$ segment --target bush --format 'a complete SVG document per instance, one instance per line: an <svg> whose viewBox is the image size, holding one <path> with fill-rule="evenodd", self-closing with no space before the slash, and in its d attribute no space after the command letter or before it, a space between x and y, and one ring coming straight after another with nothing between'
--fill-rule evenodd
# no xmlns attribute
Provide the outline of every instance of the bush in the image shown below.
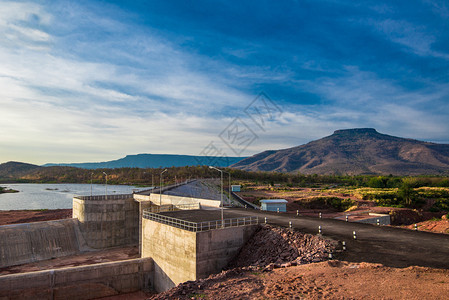
<svg viewBox="0 0 449 300"><path fill-rule="evenodd" d="M378 206L389 207L404 207L402 203L401 204L401 199L399 199L395 197L396 198L384 198L376 199L376 203Z"/></svg>
<svg viewBox="0 0 449 300"><path fill-rule="evenodd" d="M333 208L339 211L344 211L348 209L355 204L355 201L349 198L345 199L340 198L336 197L313 197L315 198L311 198L305 203L301 201L296 202L302 204L308 208L312 209L329 208Z"/></svg>
<svg viewBox="0 0 449 300"><path fill-rule="evenodd" d="M430 209L430 210L434 212L445 211L449 211L449 199L445 198L439 198L441 199L437 199L433 205Z"/></svg>

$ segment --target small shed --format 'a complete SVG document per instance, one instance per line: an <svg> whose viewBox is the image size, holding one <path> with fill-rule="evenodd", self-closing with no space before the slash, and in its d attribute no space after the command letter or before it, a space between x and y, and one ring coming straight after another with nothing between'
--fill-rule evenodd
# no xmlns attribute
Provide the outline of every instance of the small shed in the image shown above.
<svg viewBox="0 0 449 300"><path fill-rule="evenodd" d="M240 192L241 190L241 186L239 185L231 185L231 191L234 192Z"/></svg>
<svg viewBox="0 0 449 300"><path fill-rule="evenodd" d="M278 212L276 211L282 212L286 212L286 205L288 202L287 200L283 199L262 199L264 200L260 200L261 206L261 210L269 211L273 211Z"/></svg>

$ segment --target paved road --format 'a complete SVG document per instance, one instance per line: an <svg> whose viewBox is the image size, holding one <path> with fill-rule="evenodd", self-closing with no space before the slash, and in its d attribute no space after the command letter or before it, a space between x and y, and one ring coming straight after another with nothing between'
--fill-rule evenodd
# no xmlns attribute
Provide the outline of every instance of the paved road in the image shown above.
<svg viewBox="0 0 449 300"><path fill-rule="evenodd" d="M423 232L385 226L378 226L366 224L348 222L331 219L322 219L303 216L296 216L296 214L276 213L257 211L255 210L233 208L229 210L236 214L258 216L263 224L265 216L269 224L279 225L288 227L290 220L294 228L302 232L314 234L318 234L318 227L322 226L322 233L324 237L339 241L345 241L347 246L347 250L336 254L335 258L352 262L363 262L380 263L387 266L394 267L422 266L426 267L441 268L449 269L449 235L438 234L427 232ZM353 231L356 231L357 240L353 239Z"/></svg>

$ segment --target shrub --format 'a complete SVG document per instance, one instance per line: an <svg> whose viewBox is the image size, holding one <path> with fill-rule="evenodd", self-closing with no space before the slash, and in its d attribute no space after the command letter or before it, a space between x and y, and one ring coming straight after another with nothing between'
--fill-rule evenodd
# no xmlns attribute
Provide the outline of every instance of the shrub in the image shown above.
<svg viewBox="0 0 449 300"><path fill-rule="evenodd" d="M433 205L430 209L430 210L435 212L442 211L449 211L449 199L445 198L439 198L441 199L437 199Z"/></svg>
<svg viewBox="0 0 449 300"><path fill-rule="evenodd" d="M311 198L305 203L301 201L296 201L302 204L308 208L314 209L325 208L333 208L339 211L344 211L346 210L355 204L355 201L349 198L345 199L340 198L336 197L313 197L315 198Z"/></svg>

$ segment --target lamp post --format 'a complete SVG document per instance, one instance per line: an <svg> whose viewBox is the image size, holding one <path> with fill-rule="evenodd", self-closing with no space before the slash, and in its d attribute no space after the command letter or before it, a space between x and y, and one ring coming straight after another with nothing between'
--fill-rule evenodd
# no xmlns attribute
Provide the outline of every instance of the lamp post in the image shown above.
<svg viewBox="0 0 449 300"><path fill-rule="evenodd" d="M223 210L223 171L215 167L211 166L209 166L210 169L214 169L220 172L221 176L221 208L221 218L222 228L224 227L224 223Z"/></svg>
<svg viewBox="0 0 449 300"><path fill-rule="evenodd" d="M93 173L91 173L91 198L93 195L92 187L93 185Z"/></svg>
<svg viewBox="0 0 449 300"><path fill-rule="evenodd" d="M159 206L161 206L161 198L162 184L162 174L168 170L166 169L164 170L160 173L160 202Z"/></svg>
<svg viewBox="0 0 449 300"><path fill-rule="evenodd" d="M105 176L105 181L106 179L105 184L105 200L107 200L107 189L108 175L107 173L103 172L103 173Z"/></svg>
<svg viewBox="0 0 449 300"><path fill-rule="evenodd" d="M229 196L229 201L231 201L231 196L232 198L231 191L231 176L230 172L224 171L223 169L223 172L227 173L229 176L229 188L228 186L229 191L229 195L228 198Z"/></svg>

